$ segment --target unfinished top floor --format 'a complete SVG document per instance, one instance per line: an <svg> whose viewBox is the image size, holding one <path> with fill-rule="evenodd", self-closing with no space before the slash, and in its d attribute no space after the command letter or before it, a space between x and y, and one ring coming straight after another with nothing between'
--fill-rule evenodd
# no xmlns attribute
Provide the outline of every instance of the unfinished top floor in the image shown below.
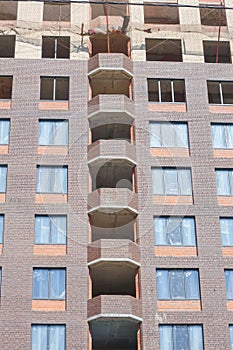
<svg viewBox="0 0 233 350"><path fill-rule="evenodd" d="M207 55L214 56L215 49L211 43L218 40L219 27L221 31L221 41L229 42L229 48L225 47L223 55L231 56L230 52L232 44L233 21L232 0L140 0L136 2L132 0L125 0L115 3L107 1L101 4L97 1L88 3L76 3L68 0L62 1L46 1L42 2L20 1L5 1L0 1L0 25L1 35L16 35L16 44L11 37L11 47L15 45L15 48L11 50L10 57L19 58L55 58L86 59L98 53L121 53L137 61L154 60L154 46L158 47L159 56L166 45L165 50L175 50L175 46L181 46L182 56L178 61L190 62L205 62L206 48L202 46L205 40L207 47ZM153 43L153 39L162 41L168 38L170 42L158 45ZM9 57L8 53L5 54L1 57ZM58 37L66 37L64 41ZM230 56L228 63L232 61Z"/></svg>

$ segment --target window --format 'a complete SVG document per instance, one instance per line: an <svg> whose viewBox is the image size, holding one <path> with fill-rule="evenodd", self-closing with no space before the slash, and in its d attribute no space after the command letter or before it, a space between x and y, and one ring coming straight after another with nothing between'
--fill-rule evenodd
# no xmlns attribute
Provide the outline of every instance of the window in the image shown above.
<svg viewBox="0 0 233 350"><path fill-rule="evenodd" d="M178 7L169 7L169 3L165 3L168 5L166 6L151 6L147 3L144 3L144 23L149 24L167 24L171 25L175 24L179 24L179 12ZM164 2L163 5L165 5Z"/></svg>
<svg viewBox="0 0 233 350"><path fill-rule="evenodd" d="M174 148L172 147L181 148L188 148L188 128L187 123L165 122L151 122L150 125L150 147L161 148L159 147L163 147Z"/></svg>
<svg viewBox="0 0 233 350"><path fill-rule="evenodd" d="M205 62L208 63L231 63L231 56L230 45L229 41L221 41L220 40L219 45L217 41L203 41L204 57Z"/></svg>
<svg viewBox="0 0 233 350"><path fill-rule="evenodd" d="M153 194L160 195L192 195L192 188L191 173L190 169L164 168L152 168L152 180Z"/></svg>
<svg viewBox="0 0 233 350"><path fill-rule="evenodd" d="M66 269L57 269L53 268L51 269L41 268L43 269L37 268L33 268L33 299L54 300L65 300L66 280Z"/></svg>
<svg viewBox="0 0 233 350"><path fill-rule="evenodd" d="M8 119L0 119L0 145L5 145L9 144L9 134L10 124L10 120Z"/></svg>
<svg viewBox="0 0 233 350"><path fill-rule="evenodd" d="M180 269L176 270L173 269L169 270L163 270L158 269L156 272L157 288L158 296L158 300L196 300L200 299L199 282L199 275L197 270L184 270Z"/></svg>
<svg viewBox="0 0 233 350"><path fill-rule="evenodd" d="M3 240L4 228L4 215L0 215L0 244L3 244Z"/></svg>
<svg viewBox="0 0 233 350"><path fill-rule="evenodd" d="M188 350L204 350L203 343L203 331L201 325L163 325L159 327L160 350L179 350L183 349Z"/></svg>
<svg viewBox="0 0 233 350"><path fill-rule="evenodd" d="M230 350L233 350L233 325L231 325L229 326L230 334Z"/></svg>
<svg viewBox="0 0 233 350"><path fill-rule="evenodd" d="M220 169L216 170L216 176L217 190L217 194L221 196L229 196L233 195L233 170L231 169Z"/></svg>
<svg viewBox="0 0 233 350"><path fill-rule="evenodd" d="M38 166L37 169L37 193L61 193L66 194L67 192L67 174L68 170L66 166Z"/></svg>
<svg viewBox="0 0 233 350"><path fill-rule="evenodd" d="M64 100L69 100L69 78L67 77L41 77L41 81L40 98L42 100L51 100L55 101Z"/></svg>
<svg viewBox="0 0 233 350"><path fill-rule="evenodd" d="M3 165L0 165L0 193L4 193L6 192L6 188L7 172L7 166Z"/></svg>
<svg viewBox="0 0 233 350"><path fill-rule="evenodd" d="M212 124L212 133L213 147L219 149L233 149L233 124Z"/></svg>
<svg viewBox="0 0 233 350"><path fill-rule="evenodd" d="M155 241L156 245L175 246L196 246L195 222L194 218L188 217L183 218L181 217L158 217L154 219L154 229Z"/></svg>
<svg viewBox="0 0 233 350"><path fill-rule="evenodd" d="M53 1L44 2L43 20L46 21L64 21L69 22L70 20L70 2L66 0L64 1L57 1L51 2Z"/></svg>
<svg viewBox="0 0 233 350"><path fill-rule="evenodd" d="M207 82L209 103L212 104L218 104L229 105L233 104L233 82L227 81L229 82L209 81Z"/></svg>
<svg viewBox="0 0 233 350"><path fill-rule="evenodd" d="M220 217L220 227L222 239L222 245L225 246L233 246L233 218L222 217L221 219Z"/></svg>
<svg viewBox="0 0 233 350"><path fill-rule="evenodd" d="M17 13L18 1L0 1L0 20L16 20L17 18Z"/></svg>
<svg viewBox="0 0 233 350"><path fill-rule="evenodd" d="M175 39L168 39L165 38L161 39L146 39L146 60L149 61L167 61L182 62L183 60L182 55L182 51L181 40Z"/></svg>
<svg viewBox="0 0 233 350"><path fill-rule="evenodd" d="M1 35L0 38L0 58L13 58L15 54L15 35Z"/></svg>
<svg viewBox="0 0 233 350"><path fill-rule="evenodd" d="M69 58L70 56L70 37L60 36L61 37L47 36L43 36L42 39L42 58L61 58L59 59L65 58Z"/></svg>
<svg viewBox="0 0 233 350"><path fill-rule="evenodd" d="M13 77L11 76L0 76L0 99L11 99L12 91L12 85Z"/></svg>
<svg viewBox="0 0 233 350"><path fill-rule="evenodd" d="M155 79L148 79L148 98L150 102L169 103L169 102L174 103L178 103L185 102L185 87L184 80L177 80Z"/></svg>
<svg viewBox="0 0 233 350"><path fill-rule="evenodd" d="M64 146L68 144L68 121L62 120L39 120L39 145L55 145Z"/></svg>
<svg viewBox="0 0 233 350"><path fill-rule="evenodd" d="M205 26L219 26L220 13L221 11L221 26L227 26L226 13L225 9L220 10L215 8L200 8L200 10L201 24ZM206 2L208 5L210 4L206 1Z"/></svg>
<svg viewBox="0 0 233 350"><path fill-rule="evenodd" d="M32 325L32 346L31 350L65 350L66 334L66 329L65 325L38 325L34 324L36 325Z"/></svg>
<svg viewBox="0 0 233 350"><path fill-rule="evenodd" d="M233 300L233 270L224 270L225 274L226 288L227 300Z"/></svg>
<svg viewBox="0 0 233 350"><path fill-rule="evenodd" d="M66 244L66 216L45 216L37 215L35 218L35 244Z"/></svg>

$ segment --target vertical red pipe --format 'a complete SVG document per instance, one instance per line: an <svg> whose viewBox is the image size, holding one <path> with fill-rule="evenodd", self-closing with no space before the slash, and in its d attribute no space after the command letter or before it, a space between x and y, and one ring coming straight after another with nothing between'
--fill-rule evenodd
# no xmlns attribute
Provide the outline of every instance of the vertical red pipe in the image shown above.
<svg viewBox="0 0 233 350"><path fill-rule="evenodd" d="M109 11L107 10L109 10L108 5L108 0L106 0L105 5L106 20L107 34L107 50L109 54L110 52L110 44L109 29L109 20L108 15Z"/></svg>
<svg viewBox="0 0 233 350"><path fill-rule="evenodd" d="M221 33L222 17L222 8L220 9L219 18L219 24L218 35L218 39L216 53L216 63L218 63L219 59L219 54L220 38ZM223 6L223 4L222 0L220 0L221 4L220 2L221 6Z"/></svg>

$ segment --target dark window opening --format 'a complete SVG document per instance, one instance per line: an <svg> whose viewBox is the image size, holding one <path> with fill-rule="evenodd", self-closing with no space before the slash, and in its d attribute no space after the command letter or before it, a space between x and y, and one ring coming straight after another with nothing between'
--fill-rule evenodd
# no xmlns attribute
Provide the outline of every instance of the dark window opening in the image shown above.
<svg viewBox="0 0 233 350"><path fill-rule="evenodd" d="M204 57L205 63L231 63L231 58L230 43L227 41L220 41L219 44L219 48L218 46L218 42L216 41L203 41Z"/></svg>
<svg viewBox="0 0 233 350"><path fill-rule="evenodd" d="M111 16L118 16L123 17L127 15L127 5L128 1L126 0L121 1L121 3L125 2L127 4L119 4L114 5L112 4L108 4L108 9L105 4L91 4L91 18L94 19L100 16L105 16L106 14L106 8L108 11L108 15Z"/></svg>
<svg viewBox="0 0 233 350"><path fill-rule="evenodd" d="M0 20L15 20L17 19L17 15L18 1L0 1Z"/></svg>
<svg viewBox="0 0 233 350"><path fill-rule="evenodd" d="M101 125L91 129L92 137L92 143L93 143L99 140L118 140L116 139L130 141L131 137L130 136L130 131L131 125L126 124L110 123L112 124L107 124Z"/></svg>
<svg viewBox="0 0 233 350"><path fill-rule="evenodd" d="M147 61L166 61L181 62L183 61L182 56L182 51L181 40L169 39L146 39L146 57Z"/></svg>
<svg viewBox="0 0 233 350"><path fill-rule="evenodd" d="M7 76L0 76L0 99L11 99L12 93L12 85L13 77Z"/></svg>
<svg viewBox="0 0 233 350"><path fill-rule="evenodd" d="M69 78L67 77L60 77L56 78L52 77L41 77L41 81L40 98L42 100L51 100L55 101L62 100L69 100Z"/></svg>
<svg viewBox="0 0 233 350"><path fill-rule="evenodd" d="M64 21L69 22L70 20L70 2L66 1L62 2L45 2L44 5L43 20L46 21Z"/></svg>
<svg viewBox="0 0 233 350"><path fill-rule="evenodd" d="M14 58L15 52L15 35L4 35L0 36L0 58Z"/></svg>
<svg viewBox="0 0 233 350"><path fill-rule="evenodd" d="M221 9L205 8L200 8L200 10L201 24L205 26L219 26L220 23L221 25L222 26L227 26L226 12L225 9L219 10ZM221 22L220 20L221 18Z"/></svg>
<svg viewBox="0 0 233 350"><path fill-rule="evenodd" d="M42 39L42 58L61 58L59 59L66 58L70 58L70 37L55 37L43 36Z"/></svg>
<svg viewBox="0 0 233 350"><path fill-rule="evenodd" d="M148 79L148 97L149 101L154 102L165 102L165 103L169 102L173 103L180 102L185 102L185 85L184 80L180 80L152 79Z"/></svg>
<svg viewBox="0 0 233 350"><path fill-rule="evenodd" d="M233 82L226 82L212 81L208 81L207 83L208 93L209 103L212 104L227 104L232 105L233 103Z"/></svg>
<svg viewBox="0 0 233 350"><path fill-rule="evenodd" d="M129 37L124 34L118 33L113 33L109 35L110 49L110 53L122 53L127 56L129 56L129 41L130 41ZM108 46L107 35L102 34L98 34L90 37L90 39L92 46L92 54L91 52L92 57L99 53L107 53L108 51Z"/></svg>
<svg viewBox="0 0 233 350"><path fill-rule="evenodd" d="M144 8L144 23L147 24L179 24L179 11L178 7L160 6L150 6L149 4L145 3Z"/></svg>

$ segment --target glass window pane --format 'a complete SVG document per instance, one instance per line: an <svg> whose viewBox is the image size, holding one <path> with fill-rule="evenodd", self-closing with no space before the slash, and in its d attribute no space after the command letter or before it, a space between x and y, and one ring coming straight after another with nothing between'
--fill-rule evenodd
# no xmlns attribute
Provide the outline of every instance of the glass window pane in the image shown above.
<svg viewBox="0 0 233 350"><path fill-rule="evenodd" d="M183 80L175 80L173 81L174 97L174 102L185 102L185 85Z"/></svg>
<svg viewBox="0 0 233 350"><path fill-rule="evenodd" d="M182 270L178 271L180 270L172 271L172 269L169 273L170 288L171 296L172 299L185 299L184 276L184 272Z"/></svg>
<svg viewBox="0 0 233 350"><path fill-rule="evenodd" d="M55 325L57 326L51 325L49 328L49 350L65 350L65 327L61 325Z"/></svg>
<svg viewBox="0 0 233 350"><path fill-rule="evenodd" d="M56 78L56 87L55 96L55 100L69 100L69 79L67 78Z"/></svg>
<svg viewBox="0 0 233 350"><path fill-rule="evenodd" d="M216 170L216 175L217 193L219 195L229 195L230 193L230 189L228 175L228 171L218 170Z"/></svg>
<svg viewBox="0 0 233 350"><path fill-rule="evenodd" d="M160 126L160 123L150 123L150 147L161 147L162 144L161 143Z"/></svg>
<svg viewBox="0 0 233 350"><path fill-rule="evenodd" d="M231 324L230 329L230 349L233 350L233 327Z"/></svg>
<svg viewBox="0 0 233 350"><path fill-rule="evenodd" d="M9 144L9 133L10 121L6 119L0 119L0 144L5 145Z"/></svg>
<svg viewBox="0 0 233 350"><path fill-rule="evenodd" d="M48 299L48 270L46 269L34 269L33 272L33 299Z"/></svg>
<svg viewBox="0 0 233 350"><path fill-rule="evenodd" d="M178 193L178 187L177 170L167 169L169 170L164 169L164 176L165 190L165 194L168 195L177 195Z"/></svg>
<svg viewBox="0 0 233 350"><path fill-rule="evenodd" d="M224 126L219 124L216 124L212 125L212 131L213 147L216 148L225 148L226 146L225 137Z"/></svg>
<svg viewBox="0 0 233 350"><path fill-rule="evenodd" d="M41 78L40 96L40 99L43 100L53 100L54 98L53 94L54 88L54 78Z"/></svg>
<svg viewBox="0 0 233 350"><path fill-rule="evenodd" d="M183 123L176 123L178 124L174 124L176 140L175 145L176 147L187 148L188 148L188 128L187 124Z"/></svg>
<svg viewBox="0 0 233 350"><path fill-rule="evenodd" d="M161 102L173 102L172 99L171 82L170 80L160 80L161 92Z"/></svg>
<svg viewBox="0 0 233 350"><path fill-rule="evenodd" d="M155 241L156 245L167 245L166 225L166 218L155 218L154 221L154 225Z"/></svg>
<svg viewBox="0 0 233 350"><path fill-rule="evenodd" d="M50 222L49 217L45 216L37 216L35 219L35 244L48 244L50 240Z"/></svg>
<svg viewBox="0 0 233 350"><path fill-rule="evenodd" d="M33 326L32 327L32 350L43 350L47 349L47 326L45 325L35 325Z"/></svg>
<svg viewBox="0 0 233 350"><path fill-rule="evenodd" d="M4 243L3 242L3 238L4 226L4 215L0 215L0 244Z"/></svg>
<svg viewBox="0 0 233 350"><path fill-rule="evenodd" d="M163 170L161 169L152 169L152 180L153 194L159 195L163 195L164 194L163 183Z"/></svg>
<svg viewBox="0 0 233 350"><path fill-rule="evenodd" d="M227 148L232 149L233 149L233 125L225 125L225 129L226 141Z"/></svg>
<svg viewBox="0 0 233 350"><path fill-rule="evenodd" d="M182 223L182 231L183 245L188 246L195 246L196 244L195 224L195 222L193 218L183 218Z"/></svg>
<svg viewBox="0 0 233 350"><path fill-rule="evenodd" d="M160 350L173 350L173 340L172 333L173 327L171 326L159 326L159 330L160 346Z"/></svg>
<svg viewBox="0 0 233 350"><path fill-rule="evenodd" d="M6 191L6 183L7 171L7 167L5 166L0 166L0 193L5 193Z"/></svg>
<svg viewBox="0 0 233 350"><path fill-rule="evenodd" d="M211 104L221 104L220 92L219 83L219 82L208 81L207 84L208 88L208 92L209 102Z"/></svg>
<svg viewBox="0 0 233 350"><path fill-rule="evenodd" d="M188 327L186 326L174 326L173 329L174 348L174 350L190 350L189 345L189 340Z"/></svg>
<svg viewBox="0 0 233 350"><path fill-rule="evenodd" d="M181 219L179 218L170 218L168 221L167 231L168 239L168 243L171 245L180 245L182 244L181 231Z"/></svg>
<svg viewBox="0 0 233 350"><path fill-rule="evenodd" d="M190 346L190 350L203 350L203 337L202 326L197 325L193 325L188 327L189 329L189 336Z"/></svg>
<svg viewBox="0 0 233 350"><path fill-rule="evenodd" d="M232 300L233 298L233 270L225 270L226 289L227 298L228 300Z"/></svg>
<svg viewBox="0 0 233 350"><path fill-rule="evenodd" d="M158 80L154 79L148 79L148 97L150 102L159 102L158 85Z"/></svg>
<svg viewBox="0 0 233 350"><path fill-rule="evenodd" d="M192 195L192 188L191 177L191 173L189 169L179 169L178 172L179 193L179 195Z"/></svg>
<svg viewBox="0 0 233 350"><path fill-rule="evenodd" d="M64 300L65 298L65 269L51 269L49 272L49 279L50 277L49 284L49 290L50 294L49 295L49 299L59 299Z"/></svg>
<svg viewBox="0 0 233 350"><path fill-rule="evenodd" d="M169 286L169 277L168 270L157 270L156 273L157 289L158 299L161 300L166 300L170 299Z"/></svg>
<svg viewBox="0 0 233 350"><path fill-rule="evenodd" d="M199 278L198 271L192 270L186 270L185 272L184 270L185 278L185 283L186 295L186 299L191 299L195 300L196 299L200 299L199 282Z"/></svg>
<svg viewBox="0 0 233 350"><path fill-rule="evenodd" d="M233 83L231 82L223 82L221 83L222 87L223 98L224 104L233 104L233 93L232 91L233 87Z"/></svg>
<svg viewBox="0 0 233 350"><path fill-rule="evenodd" d="M225 246L233 246L233 219L221 218L220 221L220 226L222 238L222 245Z"/></svg>
<svg viewBox="0 0 233 350"><path fill-rule="evenodd" d="M175 131L173 125L170 123L161 123L161 135L162 141L161 139L162 147L174 147L175 141Z"/></svg>
<svg viewBox="0 0 233 350"><path fill-rule="evenodd" d="M54 244L66 244L66 217L64 216L54 216L50 218L51 222L51 243Z"/></svg>

